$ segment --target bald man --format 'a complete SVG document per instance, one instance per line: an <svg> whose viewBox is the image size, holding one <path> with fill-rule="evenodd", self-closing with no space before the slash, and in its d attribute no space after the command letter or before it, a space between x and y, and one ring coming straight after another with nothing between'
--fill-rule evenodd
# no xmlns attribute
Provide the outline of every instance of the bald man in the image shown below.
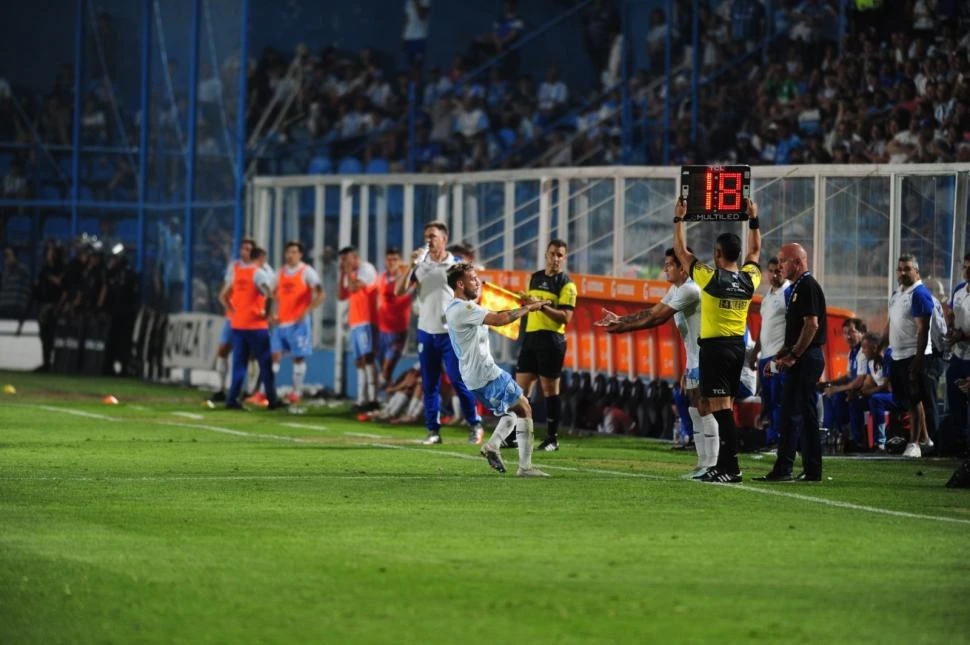
<svg viewBox="0 0 970 645"><path fill-rule="evenodd" d="M770 473L754 479L765 482L822 481L822 450L817 407L818 395L816 387L825 366L822 348L827 339L826 301L822 289L809 271L807 255L803 247L795 243L783 245L777 257L785 278L792 283L787 299L785 322L785 343L776 356L776 366L787 373L783 386L781 408L781 434L775 465ZM799 436L801 440L803 472L794 478L792 474Z"/></svg>

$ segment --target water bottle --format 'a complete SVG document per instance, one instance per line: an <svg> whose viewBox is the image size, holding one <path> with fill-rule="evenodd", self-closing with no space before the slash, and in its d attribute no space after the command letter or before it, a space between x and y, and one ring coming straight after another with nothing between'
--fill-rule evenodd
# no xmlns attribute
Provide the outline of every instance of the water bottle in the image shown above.
<svg viewBox="0 0 970 645"><path fill-rule="evenodd" d="M421 252L418 256L416 262L420 262L424 261L427 257L429 253L430 247L429 243L425 243L421 248Z"/></svg>

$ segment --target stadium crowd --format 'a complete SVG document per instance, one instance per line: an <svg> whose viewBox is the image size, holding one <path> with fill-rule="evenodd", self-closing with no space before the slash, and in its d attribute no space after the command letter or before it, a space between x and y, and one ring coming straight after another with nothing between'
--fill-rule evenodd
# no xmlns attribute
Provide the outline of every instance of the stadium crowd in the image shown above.
<svg viewBox="0 0 970 645"><path fill-rule="evenodd" d="M494 21L444 68L424 66L426 39L434 37L434 12L429 0L405 0L402 27L405 63L395 63L397 52L367 48L352 54L329 45L315 52L301 43L290 57L271 47L250 61L248 130L264 134L263 155L283 161L270 167L275 172L390 172L406 170L410 153L419 172L483 170L504 167L731 161L752 164L843 163L922 163L970 160L970 8L955 0L887 3L875 14L850 8L840 55L837 2L830 0L773 2L770 17L759 0L705 0L700 3L700 105L696 139L691 137L691 0L677 0L671 18L655 9L644 43L631 44L632 58L643 63L628 74L634 150L625 160L620 149L622 122L620 54L623 46L617 7L608 0L597 0L584 13L584 51L602 81L593 87L568 87L556 67L534 70L514 47L529 31L513 0L506 0ZM47 92L0 83L0 141L31 145L37 136L46 144L70 145L73 71L65 64ZM126 145L136 140L141 117L120 103L109 65L85 89L81 135L85 145ZM238 55L227 58L218 70L203 64L200 83L199 150L202 155L228 153L219 131L222 121L233 122L240 61ZM65 177L54 175L34 150L23 149L1 154L5 196L29 196L55 185L64 196ZM85 197L132 196L136 180L131 160L95 154L84 162ZM151 115L153 142L163 149L176 149L185 132L186 95L184 73L172 58L165 73L172 86L172 106ZM159 182L161 200L180 192L178 155L159 159L152 172L170 180ZM666 33L673 37L670 130L663 132L666 84L661 81ZM417 124L413 151L409 151L408 114L413 107ZM222 175L214 172L199 190L218 193ZM469 72L501 54L497 62L471 78ZM104 14L102 39L110 39L112 23ZM670 147L664 159L664 134Z"/></svg>

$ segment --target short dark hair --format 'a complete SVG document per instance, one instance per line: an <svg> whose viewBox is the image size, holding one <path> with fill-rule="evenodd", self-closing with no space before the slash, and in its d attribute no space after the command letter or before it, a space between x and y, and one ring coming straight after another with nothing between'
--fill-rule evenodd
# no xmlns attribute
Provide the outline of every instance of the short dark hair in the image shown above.
<svg viewBox="0 0 970 645"><path fill-rule="evenodd" d="M338 256L343 256L351 253L356 254L358 253L357 248L353 246L347 246L342 248L338 252Z"/></svg>
<svg viewBox="0 0 970 645"><path fill-rule="evenodd" d="M257 246L253 246L252 250L250 252L250 260L257 260L266 255L266 251L262 248Z"/></svg>
<svg viewBox="0 0 970 645"><path fill-rule="evenodd" d="M719 235L716 239L716 247L720 249L722 256L729 262L736 262L740 256L742 247L740 237L734 233L726 232Z"/></svg>
<svg viewBox="0 0 970 645"><path fill-rule="evenodd" d="M908 254L903 254L898 257L898 263L912 263L914 267L918 272L919 268L919 264L915 256L907 253Z"/></svg>
<svg viewBox="0 0 970 645"><path fill-rule="evenodd" d="M854 329L864 334L867 333L867 326L865 322L861 319L856 317L851 317L844 320L842 324L842 328L845 329L852 325Z"/></svg>
<svg viewBox="0 0 970 645"><path fill-rule="evenodd" d="M391 246L386 249L385 255L401 255L401 250L397 247Z"/></svg>
<svg viewBox="0 0 970 645"><path fill-rule="evenodd" d="M673 247L668 247L665 251L664 255L671 258L678 267L683 267ZM692 250L689 246L685 248L689 253L693 254Z"/></svg>
<svg viewBox="0 0 970 645"><path fill-rule="evenodd" d="M243 244L248 244L252 247L256 247L258 245L257 244L254 238L246 237L242 238L240 242L240 246L245 245Z"/></svg>
<svg viewBox="0 0 970 645"><path fill-rule="evenodd" d="M563 240L559 238L554 238L549 241L547 246L547 250L552 247L559 248L567 249L568 247L567 243Z"/></svg>
<svg viewBox="0 0 970 645"><path fill-rule="evenodd" d="M287 242L284 250L288 250L291 247L296 247L300 252L302 256L306 250L304 246L301 242L294 240L290 240L292 241Z"/></svg>
<svg viewBox="0 0 970 645"><path fill-rule="evenodd" d="M443 232L447 236L449 232L448 226L443 221L439 220L433 220L425 225L423 229L425 231L429 228L435 228Z"/></svg>
<svg viewBox="0 0 970 645"><path fill-rule="evenodd" d="M767 265L778 264L779 264L779 260L777 256L773 256L768 260Z"/></svg>
<svg viewBox="0 0 970 645"><path fill-rule="evenodd" d="M463 280L466 273L475 268L470 263L462 262L461 263L457 263L448 268L447 273L447 281L448 285L452 290L456 289L457 283Z"/></svg>

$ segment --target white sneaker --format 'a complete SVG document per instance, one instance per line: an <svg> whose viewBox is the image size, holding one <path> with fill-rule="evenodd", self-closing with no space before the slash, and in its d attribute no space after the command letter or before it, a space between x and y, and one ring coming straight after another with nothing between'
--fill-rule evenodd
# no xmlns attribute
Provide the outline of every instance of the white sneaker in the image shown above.
<svg viewBox="0 0 970 645"><path fill-rule="evenodd" d="M468 443L472 445L481 445L484 439L484 428L480 425L476 425L470 429L469 434Z"/></svg>
<svg viewBox="0 0 970 645"><path fill-rule="evenodd" d="M522 477L551 477L548 474L540 470L533 466L527 469L522 468L518 468L517 472L517 476Z"/></svg>
<svg viewBox="0 0 970 645"><path fill-rule="evenodd" d="M693 470L681 476L680 478L686 480L691 480L696 478L704 474L709 469L705 467L698 467Z"/></svg>
<svg viewBox="0 0 970 645"><path fill-rule="evenodd" d="M920 442L919 446L921 451L932 451L935 446L934 442L930 438L925 442Z"/></svg>
<svg viewBox="0 0 970 645"><path fill-rule="evenodd" d="M442 439L439 433L429 433L426 439L422 441L422 445L436 445L442 443Z"/></svg>
<svg viewBox="0 0 970 645"><path fill-rule="evenodd" d="M919 444L915 443L908 443L902 455L903 457L908 458L919 458L922 456Z"/></svg>

